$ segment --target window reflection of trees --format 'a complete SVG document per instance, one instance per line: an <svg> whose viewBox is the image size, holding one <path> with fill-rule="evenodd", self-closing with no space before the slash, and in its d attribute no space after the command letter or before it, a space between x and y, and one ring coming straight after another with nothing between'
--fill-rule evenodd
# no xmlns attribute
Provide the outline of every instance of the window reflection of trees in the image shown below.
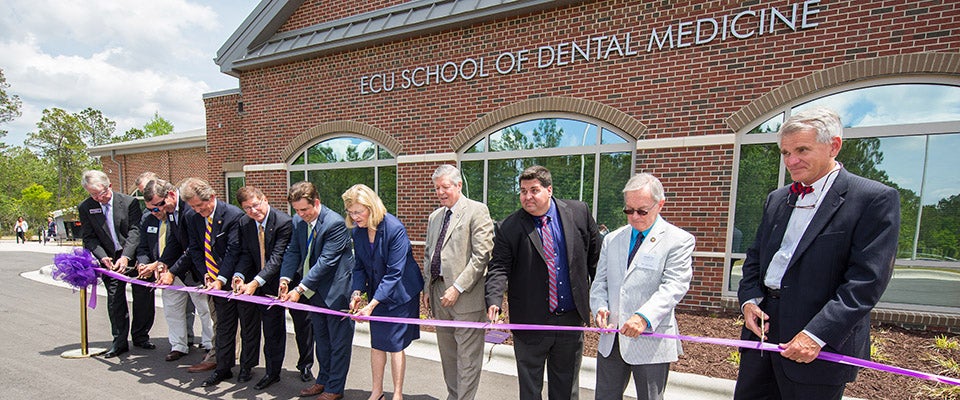
<svg viewBox="0 0 960 400"><path fill-rule="evenodd" d="M519 208L519 191L517 179L524 168L534 165L542 165L552 172L554 197L581 200L596 211L598 223L607 225L611 230L627 222L622 213L622 188L633 171L633 146L623 137L589 122L562 118L544 118L525 121L505 127L479 139L464 151L464 155L476 155L461 162L461 170L464 176L464 194L473 199L486 202L495 220L501 220ZM486 157L476 157L485 152Z"/></svg>
<svg viewBox="0 0 960 400"><path fill-rule="evenodd" d="M396 176L397 170L394 158L386 149L368 140L352 137L336 137L311 145L297 155L291 164L289 178L291 183L306 180L314 184L317 188L322 204L340 214L344 213L341 194L352 185L361 183L375 189L389 212L396 213Z"/></svg>

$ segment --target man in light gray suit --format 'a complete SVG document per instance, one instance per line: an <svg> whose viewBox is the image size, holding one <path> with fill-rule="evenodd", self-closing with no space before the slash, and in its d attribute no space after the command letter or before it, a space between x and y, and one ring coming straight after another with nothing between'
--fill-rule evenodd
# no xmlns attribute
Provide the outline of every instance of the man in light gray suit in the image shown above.
<svg viewBox="0 0 960 400"><path fill-rule="evenodd" d="M432 176L438 198L442 206L430 214L427 232L424 268L424 275L427 286L424 291L424 303L436 319L481 322L485 317L484 278L493 245L493 223L486 205L462 196L462 180L460 172L455 166L445 164L438 167ZM448 400L474 399L480 379L485 331L476 329L437 327L437 338L443 371L448 391Z"/></svg>
<svg viewBox="0 0 960 400"><path fill-rule="evenodd" d="M663 398L670 363L677 360L682 351L680 341L639 336L645 332L678 334L674 308L687 292L692 275L691 258L695 245L695 238L687 232L665 221L659 214L665 202L663 186L657 178L643 172L632 177L623 189L628 225L613 231L604 238L595 279L591 288L590 304L598 326L619 328L619 333L602 334L598 346L596 396L598 400L621 399L632 372L635 381L638 400Z"/></svg>

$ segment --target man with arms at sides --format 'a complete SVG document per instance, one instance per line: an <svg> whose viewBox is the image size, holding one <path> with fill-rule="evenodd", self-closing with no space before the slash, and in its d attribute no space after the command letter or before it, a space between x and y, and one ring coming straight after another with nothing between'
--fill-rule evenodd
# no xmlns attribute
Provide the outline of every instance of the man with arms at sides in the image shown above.
<svg viewBox="0 0 960 400"><path fill-rule="evenodd" d="M354 261L350 239L342 216L321 205L318 192L311 182L298 182L291 187L288 200L297 215L293 219L293 233L282 264L279 292L283 300L296 302L306 297L311 305L334 310L343 310L348 308ZM343 398L346 380L351 360L354 323L352 319L323 314L312 314L310 318L315 339L317 360L319 368L315 384L300 392L300 396L320 395L319 400L334 400ZM303 278L297 285L292 287L291 277L300 271Z"/></svg>
<svg viewBox="0 0 960 400"><path fill-rule="evenodd" d="M858 368L816 359L821 350L864 359L870 358L870 312L879 300L891 277L897 249L900 220L899 196L897 191L880 183L851 174L835 159L842 146L842 127L838 114L826 109L814 108L790 116L778 132L782 160L794 184L772 191L767 197L756 239L747 252L738 294L745 323L741 337L750 340L764 340L781 345L783 353L741 349L741 362L734 398L739 399L841 399L846 383L855 380Z"/></svg>
<svg viewBox="0 0 960 400"><path fill-rule="evenodd" d="M445 164L437 168L431 177L441 206L430 215L427 229L425 257L423 271L427 287L424 294L426 308L432 311L435 318L447 320L482 322L485 315L485 306L483 284L487 266L493 246L493 223L486 205L462 196L462 179L460 171L454 166ZM479 329L437 327L437 340L449 400L474 400L479 384L483 357L484 331Z"/></svg>
<svg viewBox="0 0 960 400"><path fill-rule="evenodd" d="M272 208L263 193L255 187L245 186L238 190L236 196L246 215L240 222L241 252L238 271L242 269L248 271L234 280L234 286L240 288L240 292L245 294L278 297L279 278L282 260L290 239L292 230L291 216ZM259 391L279 381L284 357L286 340L285 307L270 307L263 305L257 305L261 321L264 340L263 352L266 360L265 376L253 387Z"/></svg>
<svg viewBox="0 0 960 400"><path fill-rule="evenodd" d="M141 208L133 197L120 193L113 192L109 177L101 171L89 170L82 174L82 186L91 195L78 206L78 213L82 228L83 247L90 251L103 267L119 273L136 276L136 255L140 237ZM137 285L132 286L133 302L133 321L131 326L125 291L126 282L104 276L102 278L108 294L108 311L113 338L112 347L104 354L105 358L115 357L129 350L127 336L129 332L135 346L153 350L156 346L149 341L149 331L153 324L154 314L154 297L152 292L147 286Z"/></svg>
<svg viewBox="0 0 960 400"><path fill-rule="evenodd" d="M485 284L488 319L496 321L500 312L504 290L508 297L511 323L574 326L584 326L590 322L589 292L591 280L596 268L601 246L597 225L587 205L583 202L553 198L552 178L549 170L541 166L533 166L524 170L519 178L521 208L503 220L495 232L494 247ZM549 385L548 392L549 400L577 399L579 395L579 371L582 357L583 331L513 331L521 400L541 399L544 366L546 362Z"/></svg>
<svg viewBox="0 0 960 400"><path fill-rule="evenodd" d="M203 276L194 268L192 260L185 250L189 247L189 232L187 228L187 222L195 213L180 196L180 192L172 183L159 179L148 181L144 188L143 195L146 206L151 210L161 210L166 214L167 233L165 245L157 262L143 266L141 274L152 270L159 275L158 282L164 285L190 286L194 287L203 286ZM213 324L207 295L197 293L172 290L163 290L162 295L164 306L163 310L168 327L168 334L171 345L171 352L166 356L166 361L175 361L189 353L188 332L194 328L187 315L187 305L192 302L195 306L196 314L201 324L201 345L205 350L203 361L199 364L204 368L215 367L215 351L213 345ZM168 266L177 266L177 274L172 273Z"/></svg>
<svg viewBox="0 0 960 400"><path fill-rule="evenodd" d="M169 267L168 273L161 276L161 283L169 284L173 276L182 276L187 273L186 269L191 267L195 276L202 276L206 289L220 289L230 280L220 276L220 268L234 268L239 256L239 222L243 214L241 210L218 199L215 190L205 181L198 178L186 178L180 185L179 194L194 213L187 216L184 224L189 244L186 250L186 256L192 261L191 265L179 262ZM234 302L221 297L207 296L215 334L216 362L213 366L214 374L200 384L205 387L215 385L224 380L232 377L233 362L225 365L220 362L226 351L235 354L235 330L229 338L225 337L231 323L236 324L236 311ZM196 372L210 369L210 363L207 359L187 371ZM223 326L219 326L220 313L225 313Z"/></svg>
<svg viewBox="0 0 960 400"><path fill-rule="evenodd" d="M676 361L682 352L680 341L639 336L645 332L678 335L674 309L687 292L692 276L692 255L695 245L695 238L685 231L669 223L660 216L665 200L663 186L657 178L647 173L640 173L629 179L624 188L624 209L629 224L610 233L604 238L597 269L597 273L591 289L591 305L598 327L619 328L619 333L602 334L598 345L596 399L621 399L632 374L635 382L638 400L662 400L667 381L670 363Z"/></svg>

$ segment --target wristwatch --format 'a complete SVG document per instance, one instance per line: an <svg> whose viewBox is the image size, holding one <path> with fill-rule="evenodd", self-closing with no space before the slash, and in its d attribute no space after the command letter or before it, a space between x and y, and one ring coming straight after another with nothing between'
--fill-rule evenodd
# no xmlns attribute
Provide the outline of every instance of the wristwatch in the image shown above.
<svg viewBox="0 0 960 400"><path fill-rule="evenodd" d="M299 286L296 286L294 290L299 294L301 295L304 294L304 290L302 286L298 285Z"/></svg>

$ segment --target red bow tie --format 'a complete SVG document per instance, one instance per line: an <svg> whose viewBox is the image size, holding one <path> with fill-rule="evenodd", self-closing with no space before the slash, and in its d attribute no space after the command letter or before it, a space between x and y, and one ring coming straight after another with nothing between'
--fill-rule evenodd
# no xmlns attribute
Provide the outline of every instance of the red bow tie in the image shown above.
<svg viewBox="0 0 960 400"><path fill-rule="evenodd" d="M814 189L812 186L806 186L799 182L794 182L790 187L790 193L796 195L802 198L807 194L813 193Z"/></svg>

